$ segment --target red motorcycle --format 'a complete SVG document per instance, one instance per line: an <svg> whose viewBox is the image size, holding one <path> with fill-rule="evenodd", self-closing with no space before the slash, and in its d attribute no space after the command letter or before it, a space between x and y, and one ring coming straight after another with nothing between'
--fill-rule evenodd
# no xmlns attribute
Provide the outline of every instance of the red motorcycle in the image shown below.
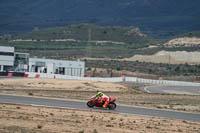
<svg viewBox="0 0 200 133"><path fill-rule="evenodd" d="M87 106L91 108L95 106L96 107L102 107L103 109L103 106L105 102L106 101L101 102L98 98L98 96L95 96L91 97L91 99L87 102ZM108 109L113 110L118 106L115 104L116 99L112 97L109 97L109 102L107 106Z"/></svg>

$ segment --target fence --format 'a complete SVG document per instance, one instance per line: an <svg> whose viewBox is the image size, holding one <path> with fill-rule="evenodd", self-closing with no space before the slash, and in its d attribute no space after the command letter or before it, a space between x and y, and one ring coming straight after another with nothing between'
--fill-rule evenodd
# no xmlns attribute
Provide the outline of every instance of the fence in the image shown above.
<svg viewBox="0 0 200 133"><path fill-rule="evenodd" d="M163 85L174 86L200 86L200 83L188 82L181 81L177 81L163 80L155 80L147 79L137 78L136 81L136 83L142 83L157 84Z"/></svg>
<svg viewBox="0 0 200 133"><path fill-rule="evenodd" d="M106 82L128 82L141 83L156 84L172 86L200 86L200 83L189 82L179 81L162 80L156 80L148 79L133 77L120 77L106 78L90 77L80 77L64 75L52 74L36 73L27 72L26 75L26 77L35 78L47 78L64 79L81 80L95 81Z"/></svg>
<svg viewBox="0 0 200 133"><path fill-rule="evenodd" d="M85 80L94 81L109 82L122 82L123 80L124 79L120 77L110 78L106 78L90 77L82 77L70 76L66 75L52 74L36 73L32 73L28 72L25 74L29 76L27 77L34 78L50 78L61 79L65 79L80 80Z"/></svg>

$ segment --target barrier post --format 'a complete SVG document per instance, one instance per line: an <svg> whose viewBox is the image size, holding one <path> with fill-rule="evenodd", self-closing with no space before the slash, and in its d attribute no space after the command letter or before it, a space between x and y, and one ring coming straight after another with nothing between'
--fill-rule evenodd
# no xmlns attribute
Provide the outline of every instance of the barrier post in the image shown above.
<svg viewBox="0 0 200 133"><path fill-rule="evenodd" d="M40 74L36 74L35 78L40 78Z"/></svg>

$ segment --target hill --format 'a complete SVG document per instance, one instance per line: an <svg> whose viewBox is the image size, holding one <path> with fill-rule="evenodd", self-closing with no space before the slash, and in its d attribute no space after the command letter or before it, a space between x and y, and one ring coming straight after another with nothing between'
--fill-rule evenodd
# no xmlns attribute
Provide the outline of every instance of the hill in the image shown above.
<svg viewBox="0 0 200 133"><path fill-rule="evenodd" d="M200 45L200 31L195 31L197 32L191 32L175 36L171 38L161 41L161 46L167 48L183 48L187 51L198 51L197 50L199 51ZM187 50L187 47L188 48L192 48L192 50L188 50L190 49ZM196 49L196 50L194 49L195 47Z"/></svg>
<svg viewBox="0 0 200 133"><path fill-rule="evenodd" d="M197 32L192 32L186 33L182 35L177 36L179 37L195 37L200 38L200 31L195 31Z"/></svg>
<svg viewBox="0 0 200 133"><path fill-rule="evenodd" d="M153 55L134 55L134 56L130 58L129 58L124 59L128 61L132 61L149 62L159 63L172 64L186 64L184 63L191 64L200 64L200 52L196 51L196 52L177 51L176 52L164 51L160 51L155 54Z"/></svg>
<svg viewBox="0 0 200 133"><path fill-rule="evenodd" d="M176 38L171 40L166 43L163 44L165 48L166 47L186 47L184 48L191 47L198 47L199 49L200 45L200 38L194 37L179 37L181 38Z"/></svg>
<svg viewBox="0 0 200 133"><path fill-rule="evenodd" d="M83 57L104 58L121 58L128 57L132 56L137 53L152 53L148 50L140 50L141 48L145 48L152 44L156 44L155 40L142 33L138 28L132 27L126 27L106 26L106 27L87 24L81 24L77 25L71 25L66 27L62 27L42 29L37 29L36 31L16 36L10 36L8 35L0 37L0 46L11 46L15 47L17 52L21 52L30 53L31 56L43 57L55 59L70 59L74 60L79 59Z"/></svg>
<svg viewBox="0 0 200 133"><path fill-rule="evenodd" d="M100 25L104 25L111 26L115 25L120 26L133 26L138 27L145 33L151 36L156 37L168 37L183 33L200 30L200 7L199 9L200 1L198 0L193 0L192 2L188 0L121 0L83 0L50 0L52 1L46 0L14 0L10 1L6 0L1 0L0 5L0 34L10 33L13 34L17 34L29 31L31 31L36 27L43 28L47 27L64 26L72 24L88 23Z"/></svg>
<svg viewBox="0 0 200 133"><path fill-rule="evenodd" d="M188 51L186 52L200 51L200 44L198 36L198 32L194 32L182 35L175 38L165 40L156 40L151 38L145 34L141 32L139 28L131 27L109 26L100 26L88 24L78 24L64 27L60 27L43 29L36 29L32 32L31 32L16 36L11 36L7 35L0 38L0 45L5 46L14 46L18 52L25 52L29 53L33 56L43 57L57 59L71 59L75 60L83 57L102 58L111 58L116 59L129 58L135 55L152 55L162 50L169 51Z"/></svg>
<svg viewBox="0 0 200 133"><path fill-rule="evenodd" d="M129 44L133 44L148 45L154 41L151 38L144 34L138 29L140 28L130 27L123 27L109 26L105 27L88 24L80 24L78 25L71 25L66 27L62 27L43 29L41 30L37 29L37 31L27 33L17 37L19 39L28 40L26 39L36 40L57 41L75 41L79 42L81 41L101 43L107 43L107 42L119 44L125 44L125 43Z"/></svg>

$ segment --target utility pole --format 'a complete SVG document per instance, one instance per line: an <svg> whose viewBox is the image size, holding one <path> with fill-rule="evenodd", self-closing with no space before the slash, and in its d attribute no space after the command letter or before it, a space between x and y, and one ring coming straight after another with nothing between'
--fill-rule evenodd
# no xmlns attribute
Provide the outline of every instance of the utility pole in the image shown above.
<svg viewBox="0 0 200 133"><path fill-rule="evenodd" d="M91 57L91 52L92 50L90 45L91 37L91 28L89 28L88 31L88 37L87 48L86 52L87 50L87 56L90 57Z"/></svg>
<svg viewBox="0 0 200 133"><path fill-rule="evenodd" d="M91 40L91 28L89 28L88 33L88 42L92 41Z"/></svg>
<svg viewBox="0 0 200 133"><path fill-rule="evenodd" d="M171 62L171 57L169 53L169 65Z"/></svg>

